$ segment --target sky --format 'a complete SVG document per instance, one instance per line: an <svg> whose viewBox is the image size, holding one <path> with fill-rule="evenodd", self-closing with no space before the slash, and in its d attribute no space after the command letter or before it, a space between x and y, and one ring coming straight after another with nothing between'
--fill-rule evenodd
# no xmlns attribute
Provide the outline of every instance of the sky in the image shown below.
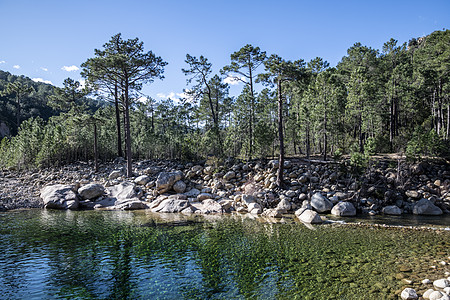
<svg viewBox="0 0 450 300"><path fill-rule="evenodd" d="M347 49L357 42L375 49L382 49L383 44L391 38L398 40L400 44L435 31L450 28L450 0L431 0L347 1L343 0L317 1L215 0L116 1L88 0L67 1L37 0L0 0L0 69L16 75L24 75L38 81L50 83L61 87L65 78L81 80L80 65L94 55L94 49L100 49L114 34L121 33L124 39L138 38L143 41L145 51L151 51L167 62L163 78L143 87L143 93L157 100L169 98L176 99L182 96L183 90L189 88L181 69L188 67L184 61L187 53L196 57L203 55L212 63L214 74L230 62L230 54L247 44L259 47L268 54L276 54L287 60L303 59L307 61L320 56L334 67L346 54ZM243 85L231 82L230 93L237 96L242 89Z"/></svg>

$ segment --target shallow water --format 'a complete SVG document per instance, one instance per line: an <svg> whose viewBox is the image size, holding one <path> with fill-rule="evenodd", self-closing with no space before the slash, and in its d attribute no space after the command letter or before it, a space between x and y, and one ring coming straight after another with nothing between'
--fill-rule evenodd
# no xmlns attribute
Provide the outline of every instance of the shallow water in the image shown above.
<svg viewBox="0 0 450 300"><path fill-rule="evenodd" d="M114 211L62 211L28 210L0 214L0 299L258 299L397 299L396 292L406 286L412 286L418 290L425 289L420 282L424 278L435 279L443 277L445 271L450 271L449 265L439 265L440 260L450 263L450 232L446 230L412 230L405 228L384 228L333 224L317 226L312 230L288 218L284 224L276 224L235 216L196 216L190 218L176 214L156 215L143 211L132 212ZM401 278L413 280L413 284L406 285Z"/></svg>

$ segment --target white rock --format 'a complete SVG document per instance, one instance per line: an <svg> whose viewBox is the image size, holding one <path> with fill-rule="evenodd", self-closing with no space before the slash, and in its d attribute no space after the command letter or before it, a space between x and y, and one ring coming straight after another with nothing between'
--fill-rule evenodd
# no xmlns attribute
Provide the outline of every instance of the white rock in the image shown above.
<svg viewBox="0 0 450 300"><path fill-rule="evenodd" d="M441 299L441 298L444 294L439 291L432 291L434 292L430 293L429 298L431 300L436 300Z"/></svg>
<svg viewBox="0 0 450 300"><path fill-rule="evenodd" d="M433 282L429 279L425 279L421 281L423 282L421 283L426 284L430 284Z"/></svg>
<svg viewBox="0 0 450 300"><path fill-rule="evenodd" d="M320 193L316 193L312 196L311 201L311 205L316 211L321 213L326 212L331 210L333 206L332 202L330 201L321 194Z"/></svg>
<svg viewBox="0 0 450 300"><path fill-rule="evenodd" d="M150 181L150 177L146 175L142 175L138 177L133 181L137 184L140 185L145 185Z"/></svg>
<svg viewBox="0 0 450 300"><path fill-rule="evenodd" d="M450 287L447 287L442 290L448 295L450 295Z"/></svg>
<svg viewBox="0 0 450 300"><path fill-rule="evenodd" d="M300 216L296 216L298 217L300 221L311 224L315 224L322 223L322 220L318 213L312 210L306 209Z"/></svg>
<svg viewBox="0 0 450 300"><path fill-rule="evenodd" d="M446 279L438 279L433 282L433 285L437 288L443 289L447 287L450 287L450 281Z"/></svg>
<svg viewBox="0 0 450 300"><path fill-rule="evenodd" d="M116 179L122 175L122 172L119 170L115 170L111 172L108 178L110 179L108 180L112 180Z"/></svg>
<svg viewBox="0 0 450 300"><path fill-rule="evenodd" d="M260 204L256 203L250 203L247 208L248 212L252 214L261 214L262 212L262 208Z"/></svg>
<svg viewBox="0 0 450 300"><path fill-rule="evenodd" d="M356 214L356 210L354 206L351 202L339 202L332 208L331 212L333 215L340 216L355 216Z"/></svg>
<svg viewBox="0 0 450 300"><path fill-rule="evenodd" d="M402 292L401 294L401 298L404 300L411 300L418 299L418 298L417 294L415 290L411 288L405 288Z"/></svg>
<svg viewBox="0 0 450 300"><path fill-rule="evenodd" d="M430 289L429 289L423 293L423 298L425 299L429 299L431 294L432 293L436 290Z"/></svg>

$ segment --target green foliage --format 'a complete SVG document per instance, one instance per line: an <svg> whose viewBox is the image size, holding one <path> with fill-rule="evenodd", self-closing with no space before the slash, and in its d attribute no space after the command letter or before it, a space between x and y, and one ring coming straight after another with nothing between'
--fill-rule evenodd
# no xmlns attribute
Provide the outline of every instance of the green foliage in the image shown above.
<svg viewBox="0 0 450 300"><path fill-rule="evenodd" d="M415 128L415 129L409 142L407 143L405 152L407 159L416 161L415 160L419 159L423 156L438 156L444 154L446 148L444 142L437 134L433 129L427 131L423 126L419 126Z"/></svg>
<svg viewBox="0 0 450 300"><path fill-rule="evenodd" d="M356 151L351 153L350 154L350 158L349 162L352 172L358 174L362 173L367 167L369 162L369 157L365 154Z"/></svg>

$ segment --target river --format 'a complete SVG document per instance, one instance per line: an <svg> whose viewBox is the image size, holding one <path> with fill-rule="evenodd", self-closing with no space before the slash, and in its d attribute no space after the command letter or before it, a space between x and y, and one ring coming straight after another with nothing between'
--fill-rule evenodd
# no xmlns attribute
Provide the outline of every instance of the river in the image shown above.
<svg viewBox="0 0 450 300"><path fill-rule="evenodd" d="M394 225L403 224L436 228L427 230L334 224L314 226L312 230L288 217L284 223L271 223L263 220L237 216L184 216L177 214L157 215L144 211L72 211L25 210L0 213L0 299L249 299L397 299L402 287L411 286L418 290L427 289L419 282L426 277L433 280L443 277L444 273L450 271L450 231L444 227L449 217L419 219L406 217L385 219L350 219L350 222L374 223L391 221ZM412 280L410 285L404 280Z"/></svg>

